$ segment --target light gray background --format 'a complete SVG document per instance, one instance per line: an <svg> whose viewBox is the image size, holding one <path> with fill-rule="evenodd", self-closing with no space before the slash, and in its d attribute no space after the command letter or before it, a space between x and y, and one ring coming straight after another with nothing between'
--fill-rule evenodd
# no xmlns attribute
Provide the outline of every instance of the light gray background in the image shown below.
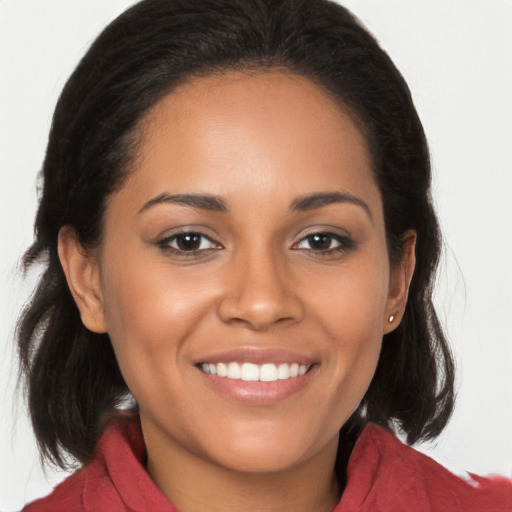
<svg viewBox="0 0 512 512"><path fill-rule="evenodd" d="M435 175L435 197L447 242L436 300L455 350L459 368L459 401L451 424L436 445L421 448L455 471L467 470L479 473L498 472L512 476L512 107L512 0L348 0L343 3L354 11L378 38L408 80L430 141ZM15 373L12 352L12 333L16 316L35 279L22 280L16 270L16 261L30 243L36 201L35 178L42 161L53 107L66 79L93 38L112 19L133 1L129 0L1 0L0 5L0 385L0 511L19 510L25 502L47 493L64 475L50 471L46 477L40 469L35 444L22 406L14 398Z"/></svg>

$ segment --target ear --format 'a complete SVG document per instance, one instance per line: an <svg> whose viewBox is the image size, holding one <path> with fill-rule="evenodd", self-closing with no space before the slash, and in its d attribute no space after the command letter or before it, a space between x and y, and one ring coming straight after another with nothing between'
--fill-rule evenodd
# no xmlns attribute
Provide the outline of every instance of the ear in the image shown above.
<svg viewBox="0 0 512 512"><path fill-rule="evenodd" d="M404 313L407 302L409 289L413 275L416 261L415 256L415 250L417 234L414 230L407 230L402 238L402 244L403 250L401 260L391 268L388 300L386 307L385 316L383 320L383 334L387 334L396 328L400 323Z"/></svg>
<svg viewBox="0 0 512 512"><path fill-rule="evenodd" d="M58 239L58 255L71 293L79 310L83 324L90 330L97 333L103 333L107 331L104 311L98 262L95 252L87 251L78 241L75 230L70 226L65 226L60 229Z"/></svg>

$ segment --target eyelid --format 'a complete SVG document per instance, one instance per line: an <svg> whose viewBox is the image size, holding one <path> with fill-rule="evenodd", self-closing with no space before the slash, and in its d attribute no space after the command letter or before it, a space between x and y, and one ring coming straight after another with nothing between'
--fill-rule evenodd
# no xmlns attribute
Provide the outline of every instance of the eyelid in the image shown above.
<svg viewBox="0 0 512 512"><path fill-rule="evenodd" d="M309 236L317 234L326 234L331 235L334 237L348 239L353 239L352 235L349 231L338 226L319 224L301 230L296 233L293 237L294 240L299 241ZM293 242L294 244L298 242Z"/></svg>
<svg viewBox="0 0 512 512"><path fill-rule="evenodd" d="M217 239L219 238L219 234L207 225L199 224L180 224L170 227L166 227L166 229L159 229L158 234L152 235L152 239L155 243L159 243L161 241L168 240L174 237L187 234L197 234L209 239L218 244Z"/></svg>

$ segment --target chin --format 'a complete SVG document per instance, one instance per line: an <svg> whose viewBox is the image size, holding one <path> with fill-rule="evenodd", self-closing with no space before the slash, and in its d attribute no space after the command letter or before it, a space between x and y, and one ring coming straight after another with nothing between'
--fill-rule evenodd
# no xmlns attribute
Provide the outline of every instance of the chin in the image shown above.
<svg viewBox="0 0 512 512"><path fill-rule="evenodd" d="M262 426L251 432L246 429L236 435L230 435L224 439L210 442L209 448L211 461L230 470L241 473L258 474L283 472L297 467L309 461L315 457L330 457L333 461L337 450L338 436L337 430L331 437L324 439L318 439L311 435L309 431L299 432L286 426L278 428L266 428Z"/></svg>

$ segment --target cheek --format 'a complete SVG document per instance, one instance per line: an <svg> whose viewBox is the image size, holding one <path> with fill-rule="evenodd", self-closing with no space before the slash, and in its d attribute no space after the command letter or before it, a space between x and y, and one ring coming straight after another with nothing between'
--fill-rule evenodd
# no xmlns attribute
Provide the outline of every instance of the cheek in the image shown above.
<svg viewBox="0 0 512 512"><path fill-rule="evenodd" d="M310 283L308 296L309 308L317 314L319 320L330 333L333 340L354 345L365 344L365 340L371 341L376 338L381 338L383 333L383 319L386 309L389 290L389 269L385 252L383 258L374 258L370 251L366 258L358 258L339 268L333 269L322 279L321 285Z"/></svg>
<svg viewBox="0 0 512 512"><path fill-rule="evenodd" d="M115 338L120 334L137 339L137 333L148 331L155 334L155 339L163 338L179 338L182 332L194 324L193 320L204 308L204 303L209 301L208 286L198 287L194 273L185 274L171 271L171 267L162 262L162 258L138 258L135 251L133 255L127 254L117 258L115 254L111 257L105 257L106 261L116 262L104 270L102 277L102 289L109 333ZM152 341L151 337L144 340L148 343Z"/></svg>
<svg viewBox="0 0 512 512"><path fill-rule="evenodd" d="M332 382L335 389L332 401L345 404L340 410L351 411L358 405L373 377L381 348L383 332L383 319L385 315L388 295L389 271L386 258L380 259L370 259L358 262L357 267L349 265L339 269L337 275L332 275L323 289L310 288L310 310L315 311L318 324L322 326L331 343L331 356L327 358L326 369L333 374Z"/></svg>
<svg viewBox="0 0 512 512"><path fill-rule="evenodd" d="M161 368L173 368L190 348L186 341L203 316L208 314L212 307L211 287L198 285L197 280L181 274L170 272L169 267L161 262L155 264L146 260L144 265L138 264L138 257L131 258L125 253L123 257L111 258L115 263L111 268L105 268L102 279L102 288L104 299L107 327L121 370L130 389L135 393L138 381L157 375L167 378L170 372L157 371Z"/></svg>

